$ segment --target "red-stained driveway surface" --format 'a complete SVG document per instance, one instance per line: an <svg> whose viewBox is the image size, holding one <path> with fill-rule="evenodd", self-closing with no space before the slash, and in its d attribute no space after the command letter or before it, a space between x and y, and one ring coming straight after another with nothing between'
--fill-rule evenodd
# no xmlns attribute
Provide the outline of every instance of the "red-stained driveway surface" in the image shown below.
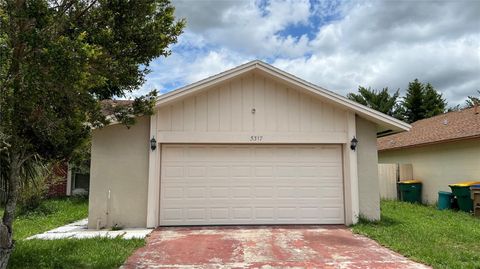
<svg viewBox="0 0 480 269"><path fill-rule="evenodd" d="M430 268L424 265L413 262L402 256L381 246L374 241L362 236L356 235L344 226L236 226L232 227L192 227L160 228L151 233L147 240L147 246L138 249L126 262L122 268L272 268L400 268L404 269L413 268Z"/></svg>

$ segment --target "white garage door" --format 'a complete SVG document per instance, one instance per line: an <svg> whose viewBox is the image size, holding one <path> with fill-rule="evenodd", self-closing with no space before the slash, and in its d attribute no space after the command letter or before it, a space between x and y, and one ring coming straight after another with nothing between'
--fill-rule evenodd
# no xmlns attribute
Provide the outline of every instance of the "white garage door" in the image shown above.
<svg viewBox="0 0 480 269"><path fill-rule="evenodd" d="M161 174L160 225L210 225L233 224L344 224L344 209L341 147L337 145L164 145L162 149Z"/></svg>

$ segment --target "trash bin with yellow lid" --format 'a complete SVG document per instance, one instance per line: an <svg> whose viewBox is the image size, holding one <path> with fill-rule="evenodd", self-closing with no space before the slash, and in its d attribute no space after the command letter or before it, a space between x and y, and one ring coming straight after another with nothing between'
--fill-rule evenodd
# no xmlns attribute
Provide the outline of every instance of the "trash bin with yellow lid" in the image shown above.
<svg viewBox="0 0 480 269"><path fill-rule="evenodd" d="M421 198L422 190L422 182L418 180L404 180L406 181L401 181L397 182L400 193L400 200L402 201L414 203L422 203L422 196Z"/></svg>
<svg viewBox="0 0 480 269"><path fill-rule="evenodd" d="M471 186L480 184L480 181L468 181L464 182L456 183L454 184L450 184L449 187L451 188L452 192L457 199L459 208L462 211L468 212L472 212L473 210L473 201L471 197L471 193L470 188Z"/></svg>

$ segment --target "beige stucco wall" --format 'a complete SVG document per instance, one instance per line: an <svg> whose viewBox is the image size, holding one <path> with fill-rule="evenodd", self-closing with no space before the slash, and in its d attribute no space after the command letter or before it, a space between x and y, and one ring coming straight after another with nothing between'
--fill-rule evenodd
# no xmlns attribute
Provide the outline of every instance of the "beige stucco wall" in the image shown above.
<svg viewBox="0 0 480 269"><path fill-rule="evenodd" d="M148 168L150 122L149 117L143 117L138 119L137 123L129 129L120 124L107 127L93 131L92 139L89 204L89 215L88 228L96 228L98 219L101 226L108 228L116 224L123 227L146 227Z"/></svg>
<svg viewBox="0 0 480 269"><path fill-rule="evenodd" d="M379 152L379 163L391 163L412 164L413 168L413 177L423 181L423 201L431 204L436 203L438 196L438 191L451 191L447 184L463 181L480 180L480 139L467 140L419 147Z"/></svg>
<svg viewBox="0 0 480 269"><path fill-rule="evenodd" d="M377 129L375 124L359 117L356 117L356 130L357 138L359 141L357 150L359 195L359 202L360 216L373 220L378 220L380 217L380 193L378 179L378 171L377 164L378 162L376 144L376 131Z"/></svg>

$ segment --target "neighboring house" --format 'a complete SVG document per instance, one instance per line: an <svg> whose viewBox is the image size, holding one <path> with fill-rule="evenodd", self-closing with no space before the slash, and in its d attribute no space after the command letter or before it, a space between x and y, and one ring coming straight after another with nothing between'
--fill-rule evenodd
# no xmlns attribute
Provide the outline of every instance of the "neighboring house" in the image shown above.
<svg viewBox="0 0 480 269"><path fill-rule="evenodd" d="M408 124L358 104L332 92L316 86L260 61L253 61L160 96L157 101L154 115L139 118L136 124L130 128L117 124L94 130L92 136L89 214L88 228L110 227L116 225L123 227L151 227L170 225L276 224L351 224L357 222L359 214L371 219L380 219L376 140L377 133L400 132L411 128ZM359 146L351 148L357 138Z"/></svg>
<svg viewBox="0 0 480 269"><path fill-rule="evenodd" d="M80 170L73 167L65 162L60 164L53 167L53 172L55 176L53 181L49 183L47 194L50 197L59 197L75 195L88 195L89 187L89 172Z"/></svg>
<svg viewBox="0 0 480 269"><path fill-rule="evenodd" d="M378 138L378 152L379 163L390 163L413 164L413 178L423 181L423 201L429 203L436 203L438 196L438 191L450 191L448 184L465 181L480 181L480 110L476 107L447 113L413 123L411 131Z"/></svg>
<svg viewBox="0 0 480 269"><path fill-rule="evenodd" d="M68 164L64 162L57 164L52 167L52 172L53 176L52 177L48 179L48 185L47 196L50 197L63 197L67 195L68 184L69 178Z"/></svg>
<svg viewBox="0 0 480 269"><path fill-rule="evenodd" d="M47 178L47 182L46 197L60 197L69 196L75 194L88 195L89 187L89 171L83 171L73 168L65 162L52 166L52 176L49 178ZM6 181L0 181L0 204L5 204L7 197L7 188Z"/></svg>

